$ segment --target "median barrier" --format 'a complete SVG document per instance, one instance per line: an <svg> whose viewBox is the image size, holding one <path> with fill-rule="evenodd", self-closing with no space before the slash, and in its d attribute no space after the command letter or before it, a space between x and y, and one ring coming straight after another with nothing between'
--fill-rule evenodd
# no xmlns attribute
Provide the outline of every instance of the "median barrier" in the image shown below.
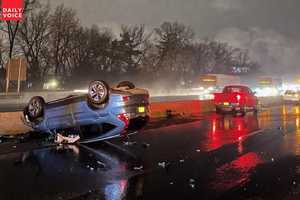
<svg viewBox="0 0 300 200"><path fill-rule="evenodd" d="M211 100L193 100L185 99L187 100L182 100L176 101L178 100L171 101L155 102L151 102L150 105L150 110L151 118L161 118L168 117L172 115L182 116L186 117L191 116L198 116L201 114L210 112L214 110L214 106Z"/></svg>
<svg viewBox="0 0 300 200"><path fill-rule="evenodd" d="M191 115L200 113L201 108L201 104L199 100L185 100L185 101L165 102L155 102L150 104L150 108L151 118L160 118L172 115L180 115L184 116L188 114Z"/></svg>
<svg viewBox="0 0 300 200"><path fill-rule="evenodd" d="M21 119L22 115L22 112L0 112L0 135L13 134L17 134L27 132L31 130L30 128L24 125Z"/></svg>
<svg viewBox="0 0 300 200"><path fill-rule="evenodd" d="M212 100L199 100L199 96L178 96L180 97L172 96L168 97L153 97L150 105L151 117L154 118L160 118L169 116L170 114L184 116L193 116L215 111L215 107ZM280 95L275 97L258 97L259 102L262 107L275 106L283 104L283 99Z"/></svg>

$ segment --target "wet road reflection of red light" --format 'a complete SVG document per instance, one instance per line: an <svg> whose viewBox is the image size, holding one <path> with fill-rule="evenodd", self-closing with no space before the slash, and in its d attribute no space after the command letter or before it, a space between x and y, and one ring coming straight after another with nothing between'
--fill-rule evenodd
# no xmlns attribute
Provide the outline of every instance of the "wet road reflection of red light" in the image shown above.
<svg viewBox="0 0 300 200"><path fill-rule="evenodd" d="M258 130L258 123L257 116L253 115L248 115L245 117L220 116L213 113L210 117L210 121L211 123L209 127L208 142L205 144L207 148L207 150L212 150L217 148L225 144L234 142L235 141L242 140L244 136L248 134L253 131Z"/></svg>
<svg viewBox="0 0 300 200"><path fill-rule="evenodd" d="M217 127L216 122L217 122L216 119L213 119L212 124L212 133L215 134L216 132L216 125Z"/></svg>
<svg viewBox="0 0 300 200"><path fill-rule="evenodd" d="M251 152L250 152L227 164L223 165L216 170L216 178L214 182L212 184L214 189L221 190L227 190L233 188L246 182L249 181L250 175L252 171L258 164L263 163L262 159L260 157L257 153Z"/></svg>

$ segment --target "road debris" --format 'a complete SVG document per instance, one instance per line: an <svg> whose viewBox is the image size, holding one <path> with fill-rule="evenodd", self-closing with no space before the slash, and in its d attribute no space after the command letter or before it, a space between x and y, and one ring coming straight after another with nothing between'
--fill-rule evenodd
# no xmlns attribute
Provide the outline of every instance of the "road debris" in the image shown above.
<svg viewBox="0 0 300 200"><path fill-rule="evenodd" d="M189 179L190 184L191 183L194 183L195 181L195 180L191 178L192 179Z"/></svg>
<svg viewBox="0 0 300 200"><path fill-rule="evenodd" d="M56 135L55 142L55 143L60 144L73 144L80 140L80 136L78 135L74 135L64 136L59 133Z"/></svg>
<svg viewBox="0 0 300 200"><path fill-rule="evenodd" d="M106 167L105 166L105 163L101 162L102 161L97 161L97 164L102 168Z"/></svg>
<svg viewBox="0 0 300 200"><path fill-rule="evenodd" d="M139 165L141 166L135 166L133 169L137 171L142 170L143 170L143 165Z"/></svg>
<svg viewBox="0 0 300 200"><path fill-rule="evenodd" d="M89 165L86 165L86 168L90 170L90 171L94 171L95 168Z"/></svg>
<svg viewBox="0 0 300 200"><path fill-rule="evenodd" d="M127 146L132 146L136 144L137 142L134 141L134 142L127 141L122 143L124 144L122 145Z"/></svg>
<svg viewBox="0 0 300 200"><path fill-rule="evenodd" d="M144 143L141 145L145 148L146 148L150 147L150 144L146 143Z"/></svg>
<svg viewBox="0 0 300 200"><path fill-rule="evenodd" d="M191 178L189 180L189 184L192 189L196 188L195 187L195 180Z"/></svg>
<svg viewBox="0 0 300 200"><path fill-rule="evenodd" d="M169 162L160 162L159 161L158 166L163 168L167 168L171 165L170 164Z"/></svg>

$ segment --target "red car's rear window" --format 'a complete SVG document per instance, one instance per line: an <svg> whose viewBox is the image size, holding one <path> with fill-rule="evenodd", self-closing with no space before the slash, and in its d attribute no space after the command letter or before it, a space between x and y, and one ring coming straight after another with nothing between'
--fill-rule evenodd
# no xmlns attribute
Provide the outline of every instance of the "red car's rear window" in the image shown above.
<svg viewBox="0 0 300 200"><path fill-rule="evenodd" d="M249 90L247 88L239 86L228 86L224 88L223 92L226 93L248 93Z"/></svg>

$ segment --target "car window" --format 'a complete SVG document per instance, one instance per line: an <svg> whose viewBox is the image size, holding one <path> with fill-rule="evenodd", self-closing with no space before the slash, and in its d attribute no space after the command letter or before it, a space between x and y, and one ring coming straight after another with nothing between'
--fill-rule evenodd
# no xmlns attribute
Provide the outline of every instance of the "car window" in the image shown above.
<svg viewBox="0 0 300 200"><path fill-rule="evenodd" d="M241 87L237 87L231 86L229 87L225 87L224 90L225 93L251 93L251 91L247 88Z"/></svg>
<svg viewBox="0 0 300 200"><path fill-rule="evenodd" d="M247 88L248 95L249 94L253 94L252 90L249 88Z"/></svg>

